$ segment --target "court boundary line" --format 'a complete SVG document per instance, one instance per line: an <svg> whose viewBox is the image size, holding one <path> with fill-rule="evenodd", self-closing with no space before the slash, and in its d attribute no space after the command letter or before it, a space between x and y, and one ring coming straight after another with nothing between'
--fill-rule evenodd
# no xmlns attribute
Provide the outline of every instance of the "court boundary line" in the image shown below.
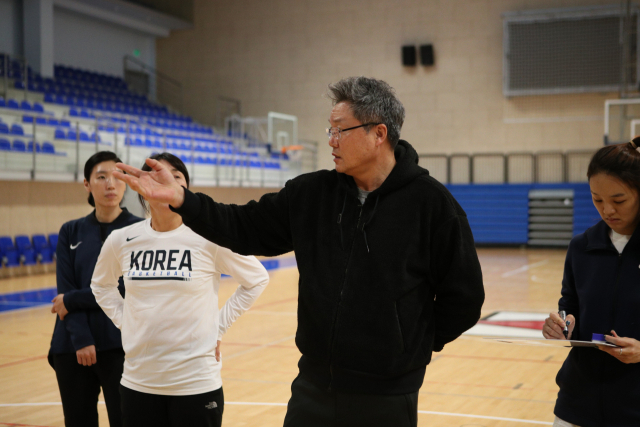
<svg viewBox="0 0 640 427"><path fill-rule="evenodd" d="M466 414L434 411L418 410L418 414L434 415L458 417L472 418L493 420L500 421L516 422L520 423L542 425L553 425L553 422L502 417L472 414ZM265 406L286 407L288 403L272 402L242 402L224 401L225 405L248 406ZM43 406L62 406L61 402L42 402L40 403L26 403L4 404L0 403L0 408L7 407ZM3 424L8 426L15 425L21 425L19 424ZM104 401L99 401L98 404L104 404Z"/></svg>
<svg viewBox="0 0 640 427"><path fill-rule="evenodd" d="M526 264L516 269L511 270L506 272L501 275L502 278L507 278L517 274L525 272L533 268L535 268L539 266L547 264L549 262L549 258L532 264Z"/></svg>

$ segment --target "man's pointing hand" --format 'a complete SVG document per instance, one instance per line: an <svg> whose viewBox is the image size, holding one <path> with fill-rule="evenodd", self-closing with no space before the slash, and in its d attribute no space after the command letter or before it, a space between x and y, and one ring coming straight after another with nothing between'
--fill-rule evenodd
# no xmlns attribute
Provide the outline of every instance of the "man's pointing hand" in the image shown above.
<svg viewBox="0 0 640 427"><path fill-rule="evenodd" d="M153 201L163 203L167 203L174 208L178 208L184 203L184 188L177 183L170 170L163 164L155 160L147 158L145 162L152 170L148 172L136 168L122 163L117 163L116 167L126 172L126 174L118 171L113 172L114 177L127 183L132 189L140 194L148 201Z"/></svg>

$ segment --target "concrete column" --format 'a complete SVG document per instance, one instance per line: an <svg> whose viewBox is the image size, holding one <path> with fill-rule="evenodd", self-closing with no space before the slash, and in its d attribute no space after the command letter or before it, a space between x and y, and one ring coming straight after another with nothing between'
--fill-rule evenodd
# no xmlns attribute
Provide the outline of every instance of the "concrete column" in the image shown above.
<svg viewBox="0 0 640 427"><path fill-rule="evenodd" d="M53 77L54 73L54 51L53 36L54 31L53 0L24 0L23 6L24 26L24 54L27 60L28 64L34 71L39 73L44 77Z"/></svg>

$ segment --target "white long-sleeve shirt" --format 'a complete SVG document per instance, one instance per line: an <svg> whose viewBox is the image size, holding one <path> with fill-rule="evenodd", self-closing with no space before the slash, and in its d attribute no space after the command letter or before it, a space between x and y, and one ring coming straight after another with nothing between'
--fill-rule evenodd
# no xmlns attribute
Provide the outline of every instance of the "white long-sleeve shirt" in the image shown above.
<svg viewBox="0 0 640 427"><path fill-rule="evenodd" d="M162 395L193 395L215 390L223 386L220 374L221 362L216 362L215 353L217 342L236 319L250 307L267 285L269 276L262 264L254 257L241 256L204 239L185 225L168 232L157 232L150 227L150 219L112 232L104 243L93 274L91 288L100 307L121 331L125 358L122 385L138 392ZM241 284L220 311L218 308L218 293L221 274L229 274ZM124 278L126 293L124 300L117 289L119 276Z"/></svg>

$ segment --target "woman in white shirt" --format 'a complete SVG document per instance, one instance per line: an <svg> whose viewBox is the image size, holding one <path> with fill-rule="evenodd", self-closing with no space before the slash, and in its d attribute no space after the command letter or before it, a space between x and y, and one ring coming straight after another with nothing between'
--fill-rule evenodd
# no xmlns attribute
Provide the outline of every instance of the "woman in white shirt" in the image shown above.
<svg viewBox="0 0 640 427"><path fill-rule="evenodd" d="M241 256L205 240L183 224L181 216L171 211L167 204L148 203L140 198L151 219L114 231L105 242L94 271L91 287L98 303L107 315L121 331L125 358L124 370L121 382L121 395L124 427L165 426L221 426L224 401L220 371L221 365L219 347L221 337L236 319L250 307L267 285L270 276L255 257ZM168 166L180 184L189 188L189 175L184 163L169 152L150 157ZM221 273L232 276L241 284L220 311L218 308L218 292ZM125 280L126 298L122 298L116 287L120 275ZM151 170L145 163L142 170Z"/></svg>

